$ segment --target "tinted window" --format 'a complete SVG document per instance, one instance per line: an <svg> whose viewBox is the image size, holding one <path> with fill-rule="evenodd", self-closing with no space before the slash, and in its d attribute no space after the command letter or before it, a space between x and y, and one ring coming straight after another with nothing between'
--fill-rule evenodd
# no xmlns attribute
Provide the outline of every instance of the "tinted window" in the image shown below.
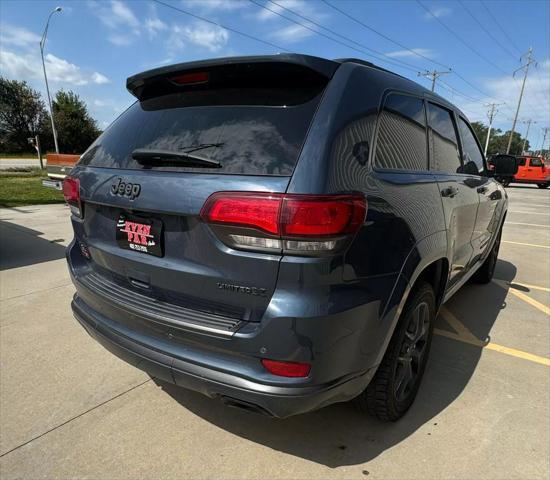
<svg viewBox="0 0 550 480"><path fill-rule="evenodd" d="M542 161L538 158L531 158L530 161L530 166L535 167L541 167L542 165Z"/></svg>
<svg viewBox="0 0 550 480"><path fill-rule="evenodd" d="M480 150L475 137L468 124L461 118L459 118L459 128L462 142L463 158L463 172L471 174L483 173L484 171L483 156Z"/></svg>
<svg viewBox="0 0 550 480"><path fill-rule="evenodd" d="M403 95L392 94L387 97L380 119L376 149L375 163L377 167L388 169L423 170L427 170L427 146L423 100L417 98Z"/></svg>
<svg viewBox="0 0 550 480"><path fill-rule="evenodd" d="M457 138L451 114L450 111L430 103L428 105L428 122L430 134L430 150L432 162L432 169L434 170L452 173L456 173L461 171L461 164L459 154Z"/></svg>
<svg viewBox="0 0 550 480"><path fill-rule="evenodd" d="M518 159L518 166L525 166L526 164L526 158L524 157L522 157Z"/></svg>
<svg viewBox="0 0 550 480"><path fill-rule="evenodd" d="M250 92L252 104L238 105L196 105L196 99L191 103L188 95L173 94L135 103L103 133L81 158L80 164L99 167L133 169L151 168L150 164L145 166L132 159L132 151L136 149L158 149L184 152L192 150L194 154L220 161L222 168L196 168L174 165L157 165L152 168L167 170L190 171L204 173L291 175L320 97L318 92L303 99L301 103L293 105L286 104L272 105L266 103L258 105L260 93ZM271 99L280 97L273 95Z"/></svg>

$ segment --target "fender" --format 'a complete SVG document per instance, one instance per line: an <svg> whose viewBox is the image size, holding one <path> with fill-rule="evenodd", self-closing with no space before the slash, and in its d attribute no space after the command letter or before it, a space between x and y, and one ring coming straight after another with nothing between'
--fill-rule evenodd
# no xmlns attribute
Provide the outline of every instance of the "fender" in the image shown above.
<svg viewBox="0 0 550 480"><path fill-rule="evenodd" d="M385 309L380 319L381 328L381 336L380 340L383 347L380 351L376 362L376 366L381 362L412 288L418 278L425 268L432 263L443 258L449 260L447 256L447 235L445 230L441 230L421 239L411 250L407 256L399 274Z"/></svg>

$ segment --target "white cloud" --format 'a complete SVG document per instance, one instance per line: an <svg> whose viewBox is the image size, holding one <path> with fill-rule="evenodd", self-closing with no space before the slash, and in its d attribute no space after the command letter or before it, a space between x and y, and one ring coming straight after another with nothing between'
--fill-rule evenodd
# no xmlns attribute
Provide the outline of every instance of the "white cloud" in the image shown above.
<svg viewBox="0 0 550 480"><path fill-rule="evenodd" d="M329 17L328 14L318 11L316 7L316 3L302 0L276 0L276 3L266 3L267 9L258 7L257 11L253 14L253 19L263 22L277 22L278 28L268 34L270 38L290 43L299 41L310 36L314 35L314 32L296 23L291 22L277 14L280 14L314 29L318 28L300 17L293 14L292 11L317 23L321 23Z"/></svg>
<svg viewBox="0 0 550 480"><path fill-rule="evenodd" d="M168 27L164 22L157 17L147 18L145 22L145 27L148 33L150 38L154 37L160 32L166 30Z"/></svg>
<svg viewBox="0 0 550 480"><path fill-rule="evenodd" d="M501 103L506 101L506 105L498 105L498 112L495 118L494 127L506 131L511 128L521 88L521 78L514 79L510 76L488 79L480 83L480 89L491 95L475 101L465 99L459 95L450 93L439 85L436 89L439 94L447 98L464 111L471 121L481 121L488 125L487 113L489 107L484 104L492 102ZM540 62L536 70L530 70L525 89L519 115L519 122L515 129L524 136L527 128L522 121L532 119L535 123L530 126L529 140L534 148L539 148L542 140L541 127L550 126L550 59ZM463 92L476 97L480 96L468 89L456 78L452 82ZM445 79L446 84L451 82L451 76Z"/></svg>
<svg viewBox="0 0 550 480"><path fill-rule="evenodd" d="M148 34L149 39L153 39L157 34L168 29L168 25L159 18L157 12L155 4L149 4L149 14L144 23L144 27Z"/></svg>
<svg viewBox="0 0 550 480"><path fill-rule="evenodd" d="M115 34L117 33L108 36L109 43L110 42L115 45L120 46L128 46L132 44L134 40L134 39L131 35L125 34Z"/></svg>
<svg viewBox="0 0 550 480"><path fill-rule="evenodd" d="M5 47L6 45L19 47L38 46L41 37L34 33L24 28L6 24L0 25L0 44Z"/></svg>
<svg viewBox="0 0 550 480"><path fill-rule="evenodd" d="M81 68L67 61L52 54L45 55L45 63L49 82L65 85L81 86L91 83L102 84L109 83L109 78L98 72L83 72ZM40 55L31 53L23 54L1 49L0 54L0 70L2 74L10 78L29 81L32 80L41 80L43 75Z"/></svg>
<svg viewBox="0 0 550 480"><path fill-rule="evenodd" d="M452 11L450 8L441 6L442 7L429 8L432 14L428 13L430 12L425 12L423 16L426 20L430 20L435 18L433 17L439 18L450 15Z"/></svg>
<svg viewBox="0 0 550 480"><path fill-rule="evenodd" d="M91 77L93 83L101 85L101 84L105 84L110 83L110 81L107 77L100 73L96 72L94 72Z"/></svg>
<svg viewBox="0 0 550 480"><path fill-rule="evenodd" d="M419 55L422 55L433 58L435 54L433 50L424 48L415 48L408 50L402 50L386 53L386 56L397 58L420 58Z"/></svg>
<svg viewBox="0 0 550 480"><path fill-rule="evenodd" d="M119 0L112 0L108 3L94 0L90 0L88 4L91 10L107 28L109 28L113 33L107 37L110 42L118 46L126 46L132 44L135 39L140 35L140 22L131 9L128 4Z"/></svg>
<svg viewBox="0 0 550 480"><path fill-rule="evenodd" d="M188 43L202 47L212 52L216 52L226 46L229 38L229 34L226 29L202 23L197 22L187 25L172 25L171 32L168 42L168 46L171 51L180 50L184 49Z"/></svg>
<svg viewBox="0 0 550 480"><path fill-rule="evenodd" d="M287 27L281 28L275 31L270 33L270 38L281 40L285 41L289 43L296 42L313 35L313 32L299 25L293 24Z"/></svg>
<svg viewBox="0 0 550 480"><path fill-rule="evenodd" d="M139 21L127 4L119 0L112 0L107 7L105 3L94 2L93 10L95 11L98 17L107 27L115 29L122 26L124 27L139 28Z"/></svg>
<svg viewBox="0 0 550 480"><path fill-rule="evenodd" d="M250 4L245 0L183 0L182 2L184 6L205 11L232 11L240 9L245 7Z"/></svg>

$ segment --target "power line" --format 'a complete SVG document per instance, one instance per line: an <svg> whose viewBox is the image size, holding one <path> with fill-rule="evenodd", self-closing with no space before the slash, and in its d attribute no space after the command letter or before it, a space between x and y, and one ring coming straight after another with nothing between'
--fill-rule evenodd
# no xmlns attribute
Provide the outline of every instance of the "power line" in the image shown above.
<svg viewBox="0 0 550 480"><path fill-rule="evenodd" d="M477 18L466 5L462 0L457 0L460 4L469 15L479 26L489 37L507 53L511 56L516 60L517 58L516 54L513 53L498 40Z"/></svg>
<svg viewBox="0 0 550 480"><path fill-rule="evenodd" d="M272 0L267 0L283 10L303 19L312 24L334 35L376 54L389 58L390 61L379 58L372 54L373 57L391 64L399 63L412 68L416 71L418 67L415 65L396 59L385 53L371 48L339 33L299 13ZM248 0L257 5L259 4L256 1ZM268 10L273 12L273 10L268 9ZM264 6L261 8L268 8ZM289 17L282 17L287 19Z"/></svg>
<svg viewBox="0 0 550 480"><path fill-rule="evenodd" d="M483 103L483 99L475 98L462 92L458 90L454 87L439 79L439 84L444 88L452 93L456 94L468 100L481 104Z"/></svg>
<svg viewBox="0 0 550 480"><path fill-rule="evenodd" d="M431 62L436 65L451 70L460 79L483 96L491 98L492 97L477 86L471 82L458 72L449 66L431 58L395 40L367 24L326 0L320 0L334 10L370 31L381 37L418 57L422 58Z"/></svg>
<svg viewBox="0 0 550 480"><path fill-rule="evenodd" d="M275 48L275 49L284 51L290 53L292 51L268 41L243 32L216 22L182 9L173 5L164 2L160 0L151 0L154 2L161 5L200 20L245 37L270 46Z"/></svg>
<svg viewBox="0 0 550 480"><path fill-rule="evenodd" d="M514 42L501 25L496 18L491 12L483 0L480 1L480 2L494 22L508 40L513 47L514 47L518 54L521 54L521 51Z"/></svg>
<svg viewBox="0 0 550 480"><path fill-rule="evenodd" d="M472 46L453 30L436 15L419 0L416 0L419 5L451 34L465 46L476 55L494 68L507 75L509 74L501 68Z"/></svg>
<svg viewBox="0 0 550 480"><path fill-rule="evenodd" d="M248 0L252 3L256 5L261 8L271 12L276 15L304 28L314 33L334 42L344 46L348 48L373 57L383 62L389 63L400 68L407 69L411 71L417 71L417 69L414 65L410 64L410 66L399 65L398 63L388 61L382 58L369 53L363 48L359 49L334 38L324 33L314 29L307 25L303 23L293 19L274 10L260 3L255 0Z"/></svg>
<svg viewBox="0 0 550 480"><path fill-rule="evenodd" d="M417 56L425 59L441 67L449 69L450 67L435 60L415 50L410 48L391 38L356 18L348 14L348 13L325 0L320 0L324 3L331 8L340 13L351 20L359 24L370 31L394 44L408 51Z"/></svg>

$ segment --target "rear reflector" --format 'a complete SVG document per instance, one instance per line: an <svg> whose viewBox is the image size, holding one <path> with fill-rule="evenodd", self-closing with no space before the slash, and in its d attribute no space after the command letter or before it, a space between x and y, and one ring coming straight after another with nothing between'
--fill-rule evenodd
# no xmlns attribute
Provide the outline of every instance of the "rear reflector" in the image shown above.
<svg viewBox="0 0 550 480"><path fill-rule="evenodd" d="M171 81L179 85L188 85L204 83L208 82L209 78L208 72L195 72L189 73L184 74L174 77L170 78Z"/></svg>
<svg viewBox="0 0 550 480"><path fill-rule="evenodd" d="M311 365L306 363L285 362L266 359L262 359L261 362L268 372L274 375L286 377L307 377L311 369Z"/></svg>
<svg viewBox="0 0 550 480"><path fill-rule="evenodd" d="M80 184L79 180L71 177L66 177L63 181L62 191L65 200L69 205L73 214L81 217L81 209L80 188Z"/></svg>

